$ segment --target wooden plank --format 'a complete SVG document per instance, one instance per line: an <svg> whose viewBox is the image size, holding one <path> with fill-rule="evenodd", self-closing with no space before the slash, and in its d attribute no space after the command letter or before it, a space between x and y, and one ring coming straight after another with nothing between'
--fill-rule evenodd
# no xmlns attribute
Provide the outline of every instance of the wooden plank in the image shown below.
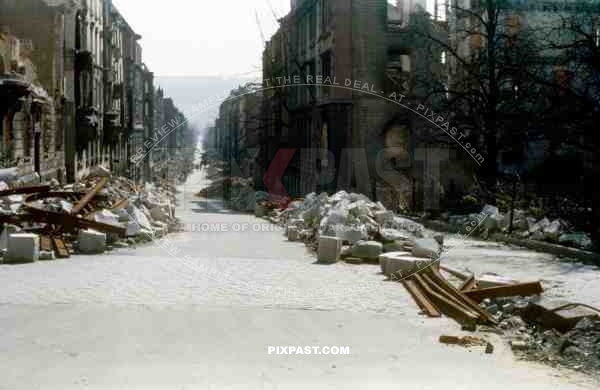
<svg viewBox="0 0 600 390"><path fill-rule="evenodd" d="M71 212L72 215L76 215L80 213L89 202L101 191L104 186L108 183L109 179L108 177L103 177L90 192L87 193L73 208Z"/></svg>
<svg viewBox="0 0 600 390"><path fill-rule="evenodd" d="M481 289L477 289L464 292L465 295L476 302L480 302L487 298L496 298L518 296L529 296L542 294L543 290L541 283L539 282L521 283L507 286L493 287Z"/></svg>
<svg viewBox="0 0 600 390"><path fill-rule="evenodd" d="M427 273L423 273L419 276L421 276L425 282L433 291L447 299L449 301L453 303L458 307L465 311L470 313L474 316L479 317L478 313L477 313L469 307L463 303L460 299L452 295L452 294L445 290L435 282L432 279Z"/></svg>
<svg viewBox="0 0 600 390"><path fill-rule="evenodd" d="M45 235L42 235L40 238L40 250L45 251L51 251L53 250L53 246L52 241L50 237Z"/></svg>
<svg viewBox="0 0 600 390"><path fill-rule="evenodd" d="M450 274L463 281L464 281L470 278L474 274L468 274L447 266L440 265L440 269Z"/></svg>
<svg viewBox="0 0 600 390"><path fill-rule="evenodd" d="M459 289L460 292L463 292L471 290L476 288L477 282L474 275L471 275L468 279L464 281Z"/></svg>
<svg viewBox="0 0 600 390"><path fill-rule="evenodd" d="M128 207L129 205L129 201L128 199L124 199L120 201L119 201L112 206L111 206L110 210L124 209Z"/></svg>
<svg viewBox="0 0 600 390"><path fill-rule="evenodd" d="M434 305L419 287L414 280L403 280L402 283L407 290L424 313L430 317L441 317L441 313L439 309Z"/></svg>
<svg viewBox="0 0 600 390"><path fill-rule="evenodd" d="M442 312L462 324L473 326L475 326L477 322L478 316L473 314L469 311L464 310L430 288L421 275L415 273L414 278L425 293Z"/></svg>
<svg viewBox="0 0 600 390"><path fill-rule="evenodd" d="M55 248L57 257L60 258L68 258L71 256L69 250L68 250L64 241L62 238L54 237L52 240Z"/></svg>
<svg viewBox="0 0 600 390"><path fill-rule="evenodd" d="M40 186L36 186L16 188L11 189L2 191L0 191L0 197L3 197L13 195L17 195L32 194L42 192L47 192L51 189L49 185L42 185Z"/></svg>
<svg viewBox="0 0 600 390"><path fill-rule="evenodd" d="M107 224L73 216L65 213L55 212L51 212L34 208L28 205L25 205L30 214L21 214L18 216L6 216L0 215L0 222L4 222L14 224L19 224L25 222L31 222L48 223L60 226L65 232L69 232L76 228L92 229L106 233L113 233L118 235L124 237L126 233L126 228L119 226Z"/></svg>
<svg viewBox="0 0 600 390"><path fill-rule="evenodd" d="M474 311L479 314L482 319L489 324L496 325L497 323L496 319L492 315L482 308L474 301L457 289L450 283L444 278L438 270L432 269L430 272L431 277L437 282L439 286L445 289L450 293L454 295L470 308Z"/></svg>

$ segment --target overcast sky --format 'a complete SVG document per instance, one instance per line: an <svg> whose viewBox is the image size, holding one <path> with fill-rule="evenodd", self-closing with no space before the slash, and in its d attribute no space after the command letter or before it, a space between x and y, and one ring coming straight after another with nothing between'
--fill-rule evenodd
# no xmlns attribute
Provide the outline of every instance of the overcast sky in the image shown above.
<svg viewBox="0 0 600 390"><path fill-rule="evenodd" d="M258 14L260 25L267 40L277 30L277 24L269 3L277 17L285 15L290 9L290 0L169 0L165 1L147 0L112 0L137 33L142 35L143 58L146 63L157 76L237 76L251 72L259 76L262 51L264 45L255 15Z"/></svg>
<svg viewBox="0 0 600 390"><path fill-rule="evenodd" d="M264 45L255 15L257 13L262 28L267 39L277 30L277 23L269 5L270 2L278 18L284 15L289 11L290 0L170 0L166 1L146 0L112 0L119 10L138 34L142 35L143 60L157 76L211 76L224 75L229 76L251 72L258 73L261 65L261 56Z"/></svg>

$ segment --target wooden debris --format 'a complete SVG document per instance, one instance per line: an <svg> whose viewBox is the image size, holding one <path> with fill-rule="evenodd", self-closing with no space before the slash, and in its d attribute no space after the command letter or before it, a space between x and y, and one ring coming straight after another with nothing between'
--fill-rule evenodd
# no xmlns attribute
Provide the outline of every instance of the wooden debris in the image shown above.
<svg viewBox="0 0 600 390"><path fill-rule="evenodd" d="M414 280L403 280L402 282L404 286L411 295L417 304L426 315L430 317L441 317L441 313L439 309L433 304L425 294L419 287Z"/></svg>
<svg viewBox="0 0 600 390"><path fill-rule="evenodd" d="M48 236L44 235L40 237L40 250L43 251L52 251L53 249L52 239Z"/></svg>
<svg viewBox="0 0 600 390"><path fill-rule="evenodd" d="M476 288L477 284L477 282L474 275L471 275L471 277L464 281L460 288L458 289L462 292L464 292L472 290Z"/></svg>
<svg viewBox="0 0 600 390"><path fill-rule="evenodd" d="M481 289L477 289L463 292L466 296L470 298L476 302L480 302L487 298L496 298L518 296L527 296L538 295L542 293L543 289L540 282L536 282L515 284L507 286L494 287Z"/></svg>
<svg viewBox="0 0 600 390"><path fill-rule="evenodd" d="M464 281L470 278L474 274L468 274L455 269L447 266L440 265L440 269L450 274L463 281Z"/></svg>
<svg viewBox="0 0 600 390"><path fill-rule="evenodd" d="M414 277L418 284L438 308L445 314L462 324L471 325L475 325L479 316L475 314L470 310L466 310L460 305L455 304L454 302L441 295L432 289L420 274L415 274Z"/></svg>
<svg viewBox="0 0 600 390"><path fill-rule="evenodd" d="M128 199L124 199L122 200L117 202L117 203L110 207L110 210L124 209L128 207L129 205L129 201Z"/></svg>
<svg viewBox="0 0 600 390"><path fill-rule="evenodd" d="M440 343L451 345L457 345L465 347L478 346L486 346L487 349L488 342L480 338L472 336L467 336L461 337L455 336L441 335L439 339Z"/></svg>
<svg viewBox="0 0 600 390"><path fill-rule="evenodd" d="M530 302L523 312L523 319L529 322L534 322L539 324L546 329L555 329L564 333L574 328L581 319L588 317L598 317L598 312L593 308L586 305L570 303L563 300L559 300L542 298L536 302Z"/></svg>
<svg viewBox="0 0 600 390"><path fill-rule="evenodd" d="M479 314L483 322L495 325L498 323L488 312L483 309L474 301L457 289L445 279L443 277L439 271L432 269L431 274L432 278L443 288L447 290L450 293L454 295L465 304L474 311Z"/></svg>
<svg viewBox="0 0 600 390"><path fill-rule="evenodd" d="M71 256L69 250L68 250L64 241L62 238L61 238L56 237L52 239L56 253L56 254L58 258L68 258Z"/></svg>
<svg viewBox="0 0 600 390"><path fill-rule="evenodd" d="M50 186L46 185L36 186L16 188L11 189L2 191L0 191L0 197L3 197L13 195L17 195L32 194L36 193L47 192L51 190Z"/></svg>
<svg viewBox="0 0 600 390"><path fill-rule="evenodd" d="M108 177L103 177L90 192L87 193L73 208L71 212L72 215L76 215L80 213L91 200L101 191L104 186L108 183L109 179Z"/></svg>

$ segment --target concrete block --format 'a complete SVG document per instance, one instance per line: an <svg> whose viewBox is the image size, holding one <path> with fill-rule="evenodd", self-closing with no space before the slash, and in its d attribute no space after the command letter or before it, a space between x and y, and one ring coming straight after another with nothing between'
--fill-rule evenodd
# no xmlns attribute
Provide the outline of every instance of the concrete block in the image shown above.
<svg viewBox="0 0 600 390"><path fill-rule="evenodd" d="M393 252L385 253L379 256L378 260L381 268L381 272L386 275L386 266L387 262L389 259L398 257L403 256L410 256L410 252L400 251L395 251L397 252Z"/></svg>
<svg viewBox="0 0 600 390"><path fill-rule="evenodd" d="M383 225L387 223L390 224L392 223L394 218L394 214L392 211L386 210L384 211L376 211L374 214L374 218L377 223L381 225Z"/></svg>
<svg viewBox="0 0 600 390"><path fill-rule="evenodd" d="M521 283L519 281L498 275L490 274L485 274L480 276L477 280L478 280L478 288L486 288L504 286Z"/></svg>
<svg viewBox="0 0 600 390"><path fill-rule="evenodd" d="M424 259L411 256L405 252L394 252L383 255L387 258L383 262L384 266L384 274L389 277L394 277L399 279L419 270L427 267L432 262Z"/></svg>
<svg viewBox="0 0 600 390"><path fill-rule="evenodd" d="M53 261L56 259L55 254L56 253L52 250L53 251L40 251L39 258L40 261Z"/></svg>
<svg viewBox="0 0 600 390"><path fill-rule="evenodd" d="M439 258L440 254L440 245L436 240L428 238L414 240L415 242L412 252L413 256L422 258L435 259Z"/></svg>
<svg viewBox="0 0 600 390"><path fill-rule="evenodd" d="M318 261L325 263L333 263L337 262L340 258L342 246L342 240L336 237L321 236L319 241L318 254Z"/></svg>
<svg viewBox="0 0 600 390"><path fill-rule="evenodd" d="M86 230L80 230L78 236L78 247L81 252L85 254L102 254L106 249L106 243L107 237L105 233L98 232L90 229Z"/></svg>
<svg viewBox="0 0 600 390"><path fill-rule="evenodd" d="M362 226L340 226L336 230L336 236L346 242L349 242L350 244L354 244L359 241L364 240L368 238L366 227Z"/></svg>
<svg viewBox="0 0 600 390"><path fill-rule="evenodd" d="M39 259L39 236L35 234L25 233L18 233L9 235L8 240L7 252L4 263L23 263L34 262Z"/></svg>
<svg viewBox="0 0 600 390"><path fill-rule="evenodd" d="M168 212L162 207L155 207L150 210L150 215L153 220L157 221L166 222L170 217Z"/></svg>
<svg viewBox="0 0 600 390"><path fill-rule="evenodd" d="M355 257L368 260L377 260L383 251L383 247L382 243L374 241L360 241L353 246L352 253L352 257Z"/></svg>
<svg viewBox="0 0 600 390"><path fill-rule="evenodd" d="M142 228L134 221L129 221L128 223L127 221L126 235L127 237L131 237L135 236L139 234Z"/></svg>
<svg viewBox="0 0 600 390"><path fill-rule="evenodd" d="M299 241L300 237L299 231L298 227L293 226L289 226L287 229L287 236L288 240L293 242L295 241Z"/></svg>
<svg viewBox="0 0 600 390"><path fill-rule="evenodd" d="M4 224L2 231L0 235L0 250L4 250L8 248L8 239L11 234L13 234L18 233L21 229L17 226L14 225Z"/></svg>

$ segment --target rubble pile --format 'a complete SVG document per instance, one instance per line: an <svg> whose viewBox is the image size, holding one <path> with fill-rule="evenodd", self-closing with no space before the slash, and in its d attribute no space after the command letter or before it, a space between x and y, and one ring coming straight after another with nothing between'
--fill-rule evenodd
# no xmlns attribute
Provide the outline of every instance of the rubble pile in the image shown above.
<svg viewBox="0 0 600 390"><path fill-rule="evenodd" d="M139 187L125 177L112 177L107 170L100 168L78 183L61 186L55 181L47 185L11 188L5 182L0 182L0 222L2 226L2 232L0 236L0 256L5 263L18 263L69 257L71 253L98 254L117 247L121 248L161 237L177 228L177 222L174 214L175 196L174 189L166 185L147 184L143 187Z"/></svg>
<svg viewBox="0 0 600 390"><path fill-rule="evenodd" d="M560 219L550 220L545 217L541 219L537 219L529 215L523 210L515 209L512 222L513 230L518 237L558 244L585 250L591 250L594 246L593 242L589 234L582 232L574 231L566 221ZM474 233L482 236L485 238L494 233L501 232L509 232L511 213L502 214L496 206L486 205L479 214L459 215L450 215L446 214L444 218L454 229L463 233L468 234L475 225L479 227Z"/></svg>
<svg viewBox="0 0 600 390"><path fill-rule="evenodd" d="M196 194L196 196L208 199L210 198L225 199L225 206L233 210L240 211L254 211L257 203L268 199L269 195L264 192L255 192L254 187L253 180L239 177L221 177L212 181L210 185Z"/></svg>
<svg viewBox="0 0 600 390"><path fill-rule="evenodd" d="M331 262L343 259L350 263L371 262L379 262L382 254L401 252L406 255L430 260L439 258L442 250L443 237L426 230L421 224L399 216L388 210L379 202L373 202L365 195L341 191L333 195L311 193L302 200L291 201L284 210L277 209L283 201L266 200L257 202L255 212L258 217L268 217L271 221L286 227L288 239L292 241L302 241L317 251L322 262Z"/></svg>
<svg viewBox="0 0 600 390"><path fill-rule="evenodd" d="M528 327L523 333L525 347L517 353L523 358L545 362L552 365L557 365L600 376L600 318L582 318L572 330L562 334L554 329L545 330L535 326Z"/></svg>
<svg viewBox="0 0 600 390"><path fill-rule="evenodd" d="M481 308L491 315L496 323L495 327L480 327L479 331L497 333L506 337L514 353L520 358L549 364L553 366L560 366L600 376L600 312L596 309L586 305L565 302L546 298L530 290L528 296L523 296L529 291L517 287L529 285L497 275L485 274L476 279L471 275L446 267L442 267L446 273L459 280L460 289L474 298L481 298L472 292L479 290L489 295L479 303ZM505 294L497 294L501 290Z"/></svg>

